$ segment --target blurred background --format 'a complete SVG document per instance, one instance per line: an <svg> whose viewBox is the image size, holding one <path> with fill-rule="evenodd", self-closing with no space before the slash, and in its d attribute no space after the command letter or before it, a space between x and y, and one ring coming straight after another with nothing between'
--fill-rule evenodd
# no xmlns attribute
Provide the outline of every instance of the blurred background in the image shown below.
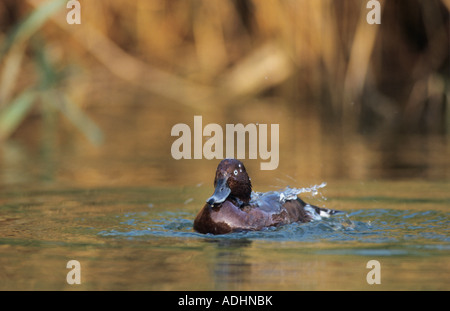
<svg viewBox="0 0 450 311"><path fill-rule="evenodd" d="M178 123L187 123L193 130L193 116L203 116L203 126L209 123L226 124L280 124L280 163L276 171L259 171L261 159L244 161L254 180L254 186L303 186L324 181L393 179L420 180L448 180L450 176L449 41L449 0L381 0L381 25L368 25L366 1L356 0L273 1L247 0L186 0L180 1L146 0L81 1L81 25L66 23L67 1L1 0L0 5L0 186L43 185L70 187L211 185L218 160L174 160L169 152L175 138L170 135L172 126Z"/></svg>

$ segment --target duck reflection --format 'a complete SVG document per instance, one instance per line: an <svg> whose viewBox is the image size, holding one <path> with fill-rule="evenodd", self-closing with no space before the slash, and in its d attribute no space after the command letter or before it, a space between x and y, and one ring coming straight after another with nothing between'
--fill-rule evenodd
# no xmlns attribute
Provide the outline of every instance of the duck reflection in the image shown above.
<svg viewBox="0 0 450 311"><path fill-rule="evenodd" d="M214 290L237 290L242 288L244 284L248 284L249 280L251 277L251 264L248 255L243 250L251 246L252 241L248 239L233 239L227 238L225 239L207 239L206 242L213 243L217 248L217 252L215 258L215 262L213 266L212 276L214 281Z"/></svg>

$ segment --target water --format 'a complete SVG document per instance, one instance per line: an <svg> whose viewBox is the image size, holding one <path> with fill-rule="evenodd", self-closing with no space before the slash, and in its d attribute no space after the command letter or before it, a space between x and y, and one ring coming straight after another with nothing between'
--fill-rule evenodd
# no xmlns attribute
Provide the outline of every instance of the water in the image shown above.
<svg viewBox="0 0 450 311"><path fill-rule="evenodd" d="M204 123L280 124L280 159L278 170L260 171L260 159L244 161L255 191L265 192L291 187L299 190L305 202L345 212L323 220L306 224L294 224L262 231L237 233L222 236L202 235L192 231L193 219L213 192L213 179L218 160L174 160L170 153L174 137L170 136L172 125L180 123L192 124L193 114L170 108L167 114L155 114L161 107L160 101L134 96L123 101L126 105L106 103L93 109L91 114L105 133L105 143L96 148L69 126L58 128L53 142L42 138L34 119L24 125L14 139L2 142L0 148L0 290L19 290L450 290L449 210L450 202L449 138L445 136L369 136L329 131L314 118L292 116L290 106L268 105L240 107L248 113L233 114L218 112L214 115L202 114ZM381 267L381 285L369 285L365 279L369 271L366 267L369 260L379 260ZM81 266L81 285L68 285L66 279L69 260L78 260Z"/></svg>
<svg viewBox="0 0 450 311"><path fill-rule="evenodd" d="M41 187L29 189L10 187L1 193L0 204L0 289L43 290L326 290L450 290L450 221L448 183L390 182L357 183L342 182L330 183L316 195L304 193L302 198L315 204L341 210L345 212L320 221L304 224L292 224L256 232L242 232L219 236L198 234L192 230L193 219L212 189L204 184L187 187L159 187L81 188ZM81 262L82 284L77 287L66 283L67 262L73 259ZM379 260L381 267L381 285L369 285L366 280L368 260ZM362 186L366 191L355 194ZM417 189L428 189L418 195Z"/></svg>

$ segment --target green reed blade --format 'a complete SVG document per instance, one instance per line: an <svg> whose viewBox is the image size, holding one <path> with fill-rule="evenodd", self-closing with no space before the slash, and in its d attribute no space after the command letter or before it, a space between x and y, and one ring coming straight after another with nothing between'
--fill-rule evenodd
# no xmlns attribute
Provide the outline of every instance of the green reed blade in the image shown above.
<svg viewBox="0 0 450 311"><path fill-rule="evenodd" d="M8 36L4 42L0 47L0 62L4 56L11 48L15 44L19 44L27 40L36 32L37 32L40 28L47 20L51 16L66 5L67 1L63 0L51 0L46 2L40 6L26 17L22 22L17 25L14 29Z"/></svg>
<svg viewBox="0 0 450 311"><path fill-rule="evenodd" d="M0 113L0 140L7 138L20 124L32 107L37 94L35 91L28 90L23 92L15 99L4 109Z"/></svg>

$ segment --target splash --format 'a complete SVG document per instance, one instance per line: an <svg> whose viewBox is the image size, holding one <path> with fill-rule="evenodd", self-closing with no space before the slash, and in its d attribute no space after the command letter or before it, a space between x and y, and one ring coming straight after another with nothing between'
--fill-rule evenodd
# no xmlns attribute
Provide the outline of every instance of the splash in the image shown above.
<svg viewBox="0 0 450 311"><path fill-rule="evenodd" d="M264 192L252 192L251 201L255 201L260 199L264 196L271 195L269 196L278 195L279 197L278 202L283 203L289 200L295 200L299 194L306 193L311 193L312 196L316 196L319 194L319 190L326 187L327 183L323 182L319 185L315 185L308 187L299 188L295 188L287 187L282 190L263 193Z"/></svg>

